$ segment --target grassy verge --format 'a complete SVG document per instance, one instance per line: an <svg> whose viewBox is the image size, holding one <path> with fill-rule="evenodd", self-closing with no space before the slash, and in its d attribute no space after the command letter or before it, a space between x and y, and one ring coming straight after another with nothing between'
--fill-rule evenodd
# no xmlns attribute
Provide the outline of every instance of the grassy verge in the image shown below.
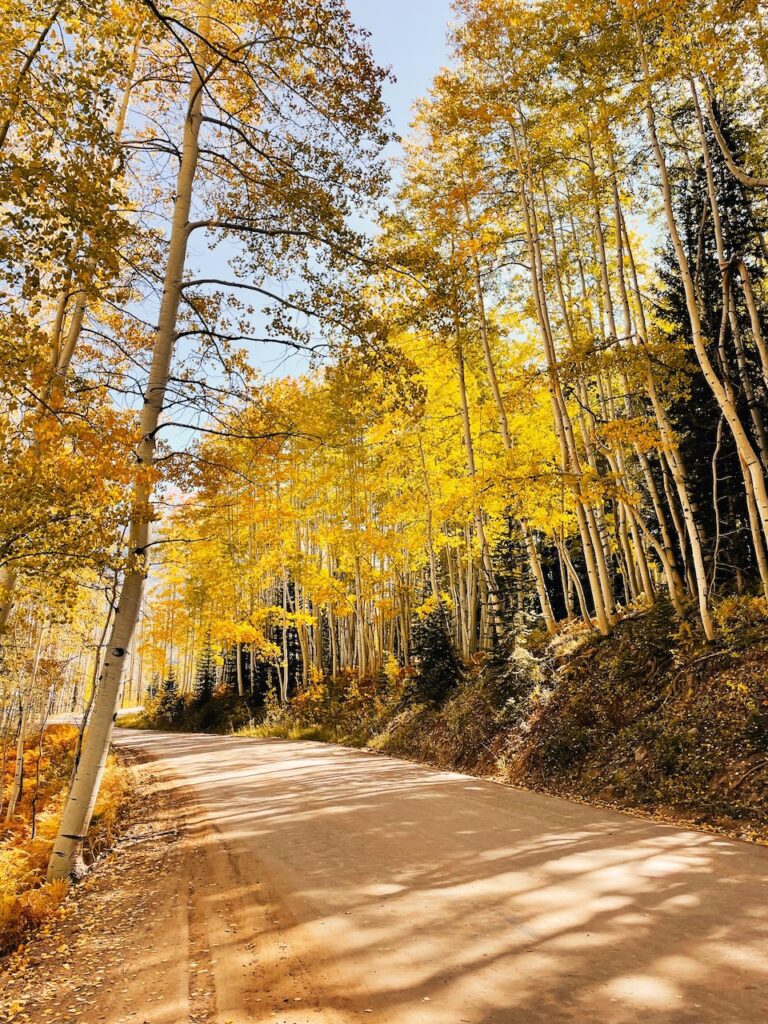
<svg viewBox="0 0 768 1024"><path fill-rule="evenodd" d="M4 821L0 827L0 955L17 948L31 932L59 913L68 889L67 881L45 883L45 872L71 773L78 730L71 725L54 725L46 729L41 746L38 735L30 737L24 747L24 787L11 821ZM129 771L110 755L84 853L87 861L93 861L112 845L120 826L129 788ZM6 806L15 768L15 750L8 750L4 766Z"/></svg>
<svg viewBox="0 0 768 1024"><path fill-rule="evenodd" d="M145 713L141 711L126 715L121 715L116 722L116 726L120 728L147 728Z"/></svg>
<svg viewBox="0 0 768 1024"><path fill-rule="evenodd" d="M269 720L247 726L237 731L238 735L262 738L276 738L334 743L346 746L361 748L370 744L372 737L363 731L352 733L331 723L301 723L288 719L284 720Z"/></svg>
<svg viewBox="0 0 768 1024"><path fill-rule="evenodd" d="M378 717L357 715L355 721L350 721L349 706L343 699L329 701L309 719L299 714L296 702L287 711L278 707L251 706L247 698L238 698L229 693L217 691L201 709L192 698L179 698L172 712L151 703L143 712L120 718L120 727L136 729L148 729L176 732L205 732L267 738L329 742L355 747L366 746L382 723Z"/></svg>

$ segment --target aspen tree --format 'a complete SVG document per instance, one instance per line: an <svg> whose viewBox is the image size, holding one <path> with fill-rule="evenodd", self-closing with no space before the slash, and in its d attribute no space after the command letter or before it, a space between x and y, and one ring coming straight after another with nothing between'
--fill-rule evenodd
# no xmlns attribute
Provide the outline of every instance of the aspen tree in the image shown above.
<svg viewBox="0 0 768 1024"><path fill-rule="evenodd" d="M363 194L374 194L379 182L372 161L387 136L371 118L380 117L379 72L333 0L312 9L292 6L286 13L295 19L294 32L287 37L275 30L283 23L278 8L240 7L238 25L252 18L265 29L255 44L232 43L218 16L233 13L230 7L213 13L213 0L193 5L194 25L191 61L163 292L139 427L138 468L129 543L130 559L121 588L96 699L79 766L62 819L49 870L50 878L69 874L91 816L141 602L151 545L152 494L157 436L166 395L181 302L206 282L183 279L190 236L194 230L240 233L250 239L248 245L262 253L254 238L278 239L277 247L295 238L303 254L313 238L322 246L350 236L342 220L348 189L359 184ZM269 207L273 194L252 195L252 161L263 159L259 119L235 123L226 113L226 91L240 88L253 93L255 105L266 86L275 90L273 117L283 102L292 104L291 124L302 103L306 112L306 146L288 134L284 141L298 163L311 152L326 176L318 187L294 193L284 177L290 172L300 182L299 166L292 168L288 159L282 170L283 191L275 190L278 207ZM219 205L220 196L212 196L212 215L196 221L191 216L197 177L206 184L212 163L233 159L215 146L222 136L234 148L243 164L232 172L239 187L233 191L229 207ZM313 207L319 223L308 233L286 224L262 229L253 219L254 203L271 210L271 217L294 217L300 205L299 192ZM317 46L325 46L338 78L303 73ZM351 153L342 178L330 172L339 165L340 147L357 144L359 157ZM213 144L200 145L203 125ZM336 131L343 120L348 132Z"/></svg>
<svg viewBox="0 0 768 1024"><path fill-rule="evenodd" d="M148 509L151 498L150 474L154 457L156 433L162 411L173 350L183 274L189 236L188 228L195 176L199 157L199 141L205 80L209 58L202 40L196 50L190 78L163 293L151 366L140 423L141 440L136 456L146 472L138 478L135 490L135 513L130 528L129 548L133 564L127 570L121 587L95 700L77 768L63 813L48 870L48 880L65 877L76 870L76 858L89 827L107 757L126 661L139 615L146 575L145 565L151 540ZM204 39L210 12L210 0L203 0L199 18L200 38Z"/></svg>
<svg viewBox="0 0 768 1024"><path fill-rule="evenodd" d="M640 28L636 24L635 29L637 37L646 93L645 114L649 137L660 177L666 221L677 259L683 283L694 348L704 376L732 432L737 449L751 481L764 537L768 540L768 492L762 467L742 422L735 404L729 396L709 357L704 340L698 302L688 260L682 243L673 209L668 169L656 127L656 115L650 82L650 71Z"/></svg>

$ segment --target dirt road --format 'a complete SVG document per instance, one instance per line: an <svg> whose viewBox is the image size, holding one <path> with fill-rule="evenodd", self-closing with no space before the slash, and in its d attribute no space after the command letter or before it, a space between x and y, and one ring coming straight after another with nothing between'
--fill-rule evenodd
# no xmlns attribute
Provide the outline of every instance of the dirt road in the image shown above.
<svg viewBox="0 0 768 1024"><path fill-rule="evenodd" d="M140 928L122 951L127 979L120 1013L96 1003L86 1022L169 1024L209 1020L221 1024L351 1024L370 1020L384 1024L679 1024L764 1024L768 1017L768 849L679 829L374 755L320 744L120 731L116 743L154 760L150 767L187 814L183 881L164 875L157 885L179 887L162 927L144 940Z"/></svg>

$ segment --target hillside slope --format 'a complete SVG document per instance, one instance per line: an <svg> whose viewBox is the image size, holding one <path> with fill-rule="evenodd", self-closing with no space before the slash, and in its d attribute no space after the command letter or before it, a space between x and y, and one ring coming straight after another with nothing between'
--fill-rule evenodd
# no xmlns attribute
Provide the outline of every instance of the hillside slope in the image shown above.
<svg viewBox="0 0 768 1024"><path fill-rule="evenodd" d="M664 607L620 623L610 639L559 636L539 660L518 648L502 671L487 670L461 686L443 706L414 706L398 714L372 742L379 749L549 792L646 811L663 816L713 826L748 837L768 836L768 648L761 602L728 602L720 605L721 639L715 647L704 647L687 627L680 629Z"/></svg>

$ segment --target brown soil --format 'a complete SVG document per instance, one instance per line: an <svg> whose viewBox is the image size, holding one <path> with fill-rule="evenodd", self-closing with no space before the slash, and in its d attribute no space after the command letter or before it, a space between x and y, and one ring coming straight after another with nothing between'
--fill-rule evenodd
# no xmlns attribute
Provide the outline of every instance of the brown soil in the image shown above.
<svg viewBox="0 0 768 1024"><path fill-rule="evenodd" d="M25 948L0 962L0 1020L44 1024L235 1024L256 1018L241 1016L248 1001L263 1002L252 990L253 947L238 945L243 910L225 851L212 840L212 830L194 822L188 793L156 773L151 762L141 762L125 751L137 776L136 800L128 825L114 850L96 865L87 878L70 892L58 921L36 934ZM263 1019L283 1024L305 1024L293 1012L281 1013L290 1002L312 1003L309 980L294 972L280 984L273 976ZM266 932L274 930L275 910L262 895L247 906L249 914L268 918ZM283 945L277 936L261 951L276 969L281 965ZM313 1013L311 1020L335 1024L336 1017ZM210 892L229 894L211 910ZM291 995L283 991L288 981Z"/></svg>

